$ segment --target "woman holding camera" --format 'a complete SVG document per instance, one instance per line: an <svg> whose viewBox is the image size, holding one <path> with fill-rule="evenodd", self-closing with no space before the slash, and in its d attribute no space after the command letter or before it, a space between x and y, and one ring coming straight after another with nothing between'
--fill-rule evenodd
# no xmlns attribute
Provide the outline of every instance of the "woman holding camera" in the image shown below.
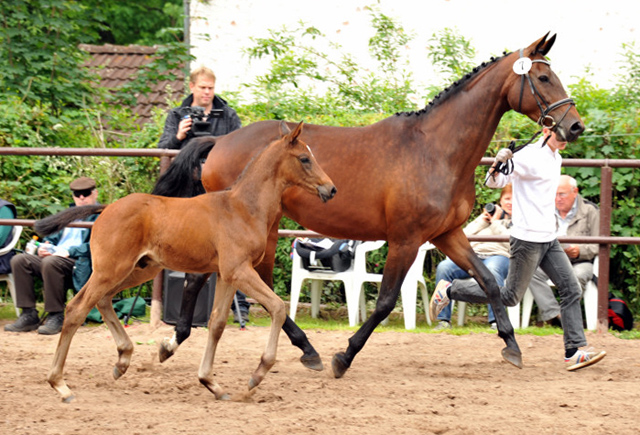
<svg viewBox="0 0 640 435"><path fill-rule="evenodd" d="M511 225L512 203L512 187L509 183L502 190L498 204L487 204L480 215L463 229L465 235L508 235ZM474 251L481 259L494 276L499 286L503 285L508 272L510 247L508 242L472 242L471 245ZM470 278L470 275L448 258L438 264L436 271L436 283L442 280L451 282L455 279L463 279ZM451 328L451 303L438 314L438 325L434 328L438 330ZM496 329L495 317L491 305L488 305L488 321L492 329Z"/></svg>

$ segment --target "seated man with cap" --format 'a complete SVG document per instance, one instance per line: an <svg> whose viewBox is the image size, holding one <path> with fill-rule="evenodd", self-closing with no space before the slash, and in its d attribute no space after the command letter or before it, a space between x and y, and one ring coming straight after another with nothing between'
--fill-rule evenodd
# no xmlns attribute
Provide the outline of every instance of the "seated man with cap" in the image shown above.
<svg viewBox="0 0 640 435"><path fill-rule="evenodd" d="M60 333L64 318L67 290L73 288L77 292L83 287L92 272L89 246L90 232L89 228L67 227L61 231L44 238L34 255L25 253L14 256L11 261L11 266L14 277L16 290L16 304L22 311L16 322L5 326L5 331L16 332L24 332L36 330L39 334L52 335ZM97 203L98 193L94 179L82 176L69 184L73 194L74 206L92 205ZM42 324L36 309L36 295L34 285L34 277L40 278L43 284L44 312L47 313ZM84 221L94 221L99 215L92 215Z"/></svg>

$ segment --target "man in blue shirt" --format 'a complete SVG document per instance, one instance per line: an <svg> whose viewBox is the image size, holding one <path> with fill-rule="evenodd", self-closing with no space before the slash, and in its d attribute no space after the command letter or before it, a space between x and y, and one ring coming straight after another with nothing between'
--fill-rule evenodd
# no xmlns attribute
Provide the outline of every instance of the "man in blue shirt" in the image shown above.
<svg viewBox="0 0 640 435"><path fill-rule="evenodd" d="M67 289L73 288L78 292L89 278L91 271L91 262L89 246L90 232L88 228L67 227L61 231L44 238L35 255L25 253L17 255L10 261L16 289L16 304L22 311L16 322L5 326L5 331L22 332L37 330L39 334L50 335L58 334L62 328L66 301ZM69 184L73 194L74 206L92 205L97 203L98 193L94 179L82 176ZM36 307L36 296L34 286L35 276L43 280L44 311L48 314L41 326ZM92 215L86 221L92 221L96 219L98 215Z"/></svg>

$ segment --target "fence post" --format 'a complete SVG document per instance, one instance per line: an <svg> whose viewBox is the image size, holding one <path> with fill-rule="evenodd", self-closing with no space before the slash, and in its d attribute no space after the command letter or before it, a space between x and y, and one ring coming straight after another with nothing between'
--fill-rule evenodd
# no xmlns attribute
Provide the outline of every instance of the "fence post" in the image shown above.
<svg viewBox="0 0 640 435"><path fill-rule="evenodd" d="M162 293L163 294L164 269L155 277L153 281L150 316L150 324L155 328L161 326L163 307ZM168 168L171 162L171 158L167 156L162 156L160 159L160 175L164 173Z"/></svg>
<svg viewBox="0 0 640 435"><path fill-rule="evenodd" d="M610 248L610 244L599 244L598 298L597 331L601 333L608 331L608 304L609 282ZM607 237L611 235L612 192L612 168L606 164L601 169L600 208L600 236Z"/></svg>

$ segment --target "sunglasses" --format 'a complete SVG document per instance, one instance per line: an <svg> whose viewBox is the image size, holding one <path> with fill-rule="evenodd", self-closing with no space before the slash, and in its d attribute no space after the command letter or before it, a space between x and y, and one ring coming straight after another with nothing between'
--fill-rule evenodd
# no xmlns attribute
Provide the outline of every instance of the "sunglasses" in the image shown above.
<svg viewBox="0 0 640 435"><path fill-rule="evenodd" d="M87 197L91 195L94 189L86 189L82 190L74 190L72 195L78 198L82 196Z"/></svg>

